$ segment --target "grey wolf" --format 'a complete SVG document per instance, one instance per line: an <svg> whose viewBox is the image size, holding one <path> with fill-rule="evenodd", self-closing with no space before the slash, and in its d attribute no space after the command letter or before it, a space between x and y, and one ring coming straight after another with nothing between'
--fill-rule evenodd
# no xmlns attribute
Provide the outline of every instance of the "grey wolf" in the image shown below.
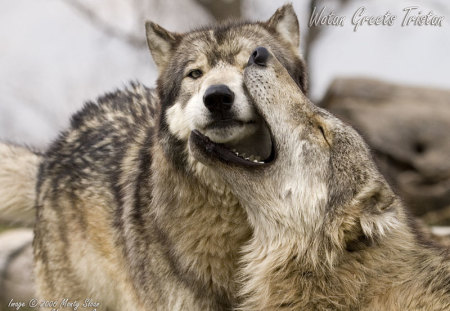
<svg viewBox="0 0 450 311"><path fill-rule="evenodd" d="M242 299L241 310L450 310L450 263L447 249L441 248L426 240L374 164L367 146L355 130L324 110L313 105L268 48L260 47L254 51L244 72L244 83L257 110L265 121L271 134L267 145L272 145L270 156L259 163L248 161L225 146L216 143L196 130L190 137L191 150L197 159L221 175L246 210L253 230L252 238L244 248L240 295Z"/></svg>
<svg viewBox="0 0 450 311"><path fill-rule="evenodd" d="M215 141L250 156L257 162L266 157L267 147L258 143L262 139L266 142L269 133L265 123L256 112L243 86L243 71L252 50L259 45L270 46L302 90L307 88L303 62L298 52L299 30L297 18L291 4L281 7L267 22L230 22L181 34L168 31L156 24L149 22L146 27L149 48L160 73L155 91L135 83L129 89L108 94L87 105L72 118L71 125L49 148L43 156L37 179L36 202L37 213L34 244L35 272L39 297L46 300L71 299L83 300L89 298L100 303L99 309L118 310L230 310L237 302L235 273L241 256L239 250L252 234L245 211L219 175L196 160L191 154L188 141L192 131L200 131Z"/></svg>

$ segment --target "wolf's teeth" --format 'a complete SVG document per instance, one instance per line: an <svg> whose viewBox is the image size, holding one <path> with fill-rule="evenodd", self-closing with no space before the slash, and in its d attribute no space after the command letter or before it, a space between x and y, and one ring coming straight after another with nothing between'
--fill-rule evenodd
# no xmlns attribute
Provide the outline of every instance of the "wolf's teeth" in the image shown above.
<svg viewBox="0 0 450 311"><path fill-rule="evenodd" d="M261 161L261 158L259 156L255 155L254 154L251 158L252 160Z"/></svg>
<svg viewBox="0 0 450 311"><path fill-rule="evenodd" d="M265 162L261 160L261 157L257 155L249 155L248 157L246 153L240 153L235 149L231 149L232 152L237 156L248 161L254 162L255 163L264 164Z"/></svg>

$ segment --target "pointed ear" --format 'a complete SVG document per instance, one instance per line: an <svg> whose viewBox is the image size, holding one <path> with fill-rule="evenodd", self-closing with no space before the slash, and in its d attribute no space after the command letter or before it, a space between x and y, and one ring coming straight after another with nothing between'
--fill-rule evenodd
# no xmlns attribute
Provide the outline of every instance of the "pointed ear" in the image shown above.
<svg viewBox="0 0 450 311"><path fill-rule="evenodd" d="M286 4L277 10L270 19L266 22L268 27L273 29L277 33L286 41L295 47L298 48L300 40L300 33L298 19L296 14L293 8L292 4Z"/></svg>
<svg viewBox="0 0 450 311"><path fill-rule="evenodd" d="M360 222L362 230L367 237L375 238L382 236L391 229L399 225L398 210L396 202L396 197L388 185L383 181L377 181L368 189L360 194L358 199L361 211Z"/></svg>
<svg viewBox="0 0 450 311"><path fill-rule="evenodd" d="M176 45L181 39L181 35L176 33L170 32L158 25L152 22L146 22L145 26L146 30L147 43L153 58L160 72L164 69L173 53L174 49Z"/></svg>
<svg viewBox="0 0 450 311"><path fill-rule="evenodd" d="M381 181L376 181L373 186L360 194L360 201L365 211L373 214L377 214L381 213L389 208L392 204L394 202L395 196L392 191L387 184Z"/></svg>

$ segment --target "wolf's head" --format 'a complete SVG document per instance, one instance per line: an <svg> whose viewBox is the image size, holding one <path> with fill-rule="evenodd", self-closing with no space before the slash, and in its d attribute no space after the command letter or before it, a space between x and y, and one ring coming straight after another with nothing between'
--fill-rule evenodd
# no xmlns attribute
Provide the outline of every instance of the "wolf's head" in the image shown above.
<svg viewBox="0 0 450 311"><path fill-rule="evenodd" d="M326 111L312 104L292 78L285 68L269 50L259 46L252 54L244 74L244 83L257 111L265 121L269 130L273 146L271 154L264 163L256 163L244 159L227 148L210 140L197 130L191 136L192 152L197 159L219 172L231 187L233 192L248 210L251 222L260 228L282 227L304 234L313 234L321 230L323 224L328 222L328 233L332 233L331 226L339 227L336 239L353 239L347 233L372 235L375 231L382 232L395 222L393 207L394 195L375 167L366 144L356 131Z"/></svg>
<svg viewBox="0 0 450 311"><path fill-rule="evenodd" d="M276 11L274 15L266 22L249 23L243 22L235 23L231 22L208 28L203 28L183 34L170 32L151 22L146 24L147 40L151 53L160 73L157 88L161 102L161 113L159 133L159 139L168 155L177 166L186 168L192 158L188 146L188 140L192 131L196 130L215 142L223 144L256 162L268 157L271 151L269 132L263 121L256 111L244 87L243 76L248 57L257 46L263 45L269 47L287 70L294 81L305 92L307 88L304 65L298 53L299 37L299 28L297 18L291 5L285 5Z"/></svg>

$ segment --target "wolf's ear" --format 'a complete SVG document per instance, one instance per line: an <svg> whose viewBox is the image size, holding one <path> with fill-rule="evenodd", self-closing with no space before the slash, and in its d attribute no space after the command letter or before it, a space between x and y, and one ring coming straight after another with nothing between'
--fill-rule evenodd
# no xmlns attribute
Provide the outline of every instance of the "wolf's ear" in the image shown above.
<svg viewBox="0 0 450 311"><path fill-rule="evenodd" d="M173 53L174 49L176 45L181 39L181 35L176 33L170 32L158 25L152 22L146 22L145 26L146 30L147 43L153 58L160 72L164 69Z"/></svg>
<svg viewBox="0 0 450 311"><path fill-rule="evenodd" d="M388 209L392 204L394 202L395 196L392 191L387 184L381 181L376 181L372 187L366 191L363 192L360 196L360 202L364 209L365 210L371 213L380 213Z"/></svg>
<svg viewBox="0 0 450 311"><path fill-rule="evenodd" d="M396 207L396 196L385 182L381 181L376 181L370 188L358 195L358 199L361 210L360 222L363 231L366 236L372 238L378 236L382 236L393 227L397 226L399 222L397 214L398 210Z"/></svg>
<svg viewBox="0 0 450 311"><path fill-rule="evenodd" d="M270 19L266 22L268 27L276 31L283 39L291 44L298 49L300 38L300 33L298 19L296 14L293 8L292 4L286 4L277 10Z"/></svg>

